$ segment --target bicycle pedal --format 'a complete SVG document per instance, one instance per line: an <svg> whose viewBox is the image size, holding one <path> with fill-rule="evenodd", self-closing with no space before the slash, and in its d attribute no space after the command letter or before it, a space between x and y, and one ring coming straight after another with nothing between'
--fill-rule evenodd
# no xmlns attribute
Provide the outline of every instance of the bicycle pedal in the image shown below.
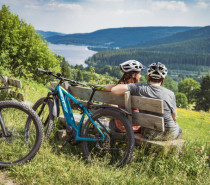
<svg viewBox="0 0 210 185"><path fill-rule="evenodd" d="M57 148L61 149L66 145L67 141L63 141L65 142L61 145L56 145Z"/></svg>
<svg viewBox="0 0 210 185"><path fill-rule="evenodd" d="M63 145L57 145L56 147L60 149L64 148L63 147Z"/></svg>

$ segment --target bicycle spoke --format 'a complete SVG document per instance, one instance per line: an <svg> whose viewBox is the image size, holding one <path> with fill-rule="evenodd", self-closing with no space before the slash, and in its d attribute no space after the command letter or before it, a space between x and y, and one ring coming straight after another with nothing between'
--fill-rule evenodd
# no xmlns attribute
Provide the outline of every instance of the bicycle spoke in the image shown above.
<svg viewBox="0 0 210 185"><path fill-rule="evenodd" d="M106 164L111 164L117 167L119 166L123 166L125 164L129 161L132 154L133 146L134 146L132 142L133 137L132 132L130 125L125 125L130 123L126 122L126 118L122 115L118 113L114 112L110 110L104 111L105 110L101 111L100 111L94 115L93 114L93 119L104 135L106 140L102 141L92 142L83 142L83 150L85 157L92 159L95 159ZM92 138L96 138L98 139L103 137L90 120L88 120L85 125L83 131L84 137ZM124 129L123 130L117 129L119 130L113 130L110 125L113 121L115 124L115 120L119 120L123 122L122 123Z"/></svg>
<svg viewBox="0 0 210 185"><path fill-rule="evenodd" d="M38 117L34 112L29 112L33 110L17 102L7 101L9 102L0 102L1 110L2 117L4 121L6 132L6 137L3 133L0 126L0 166L5 167L22 162L26 162L26 161L31 159L35 155L39 148L41 144L42 138L42 132L41 123Z"/></svg>

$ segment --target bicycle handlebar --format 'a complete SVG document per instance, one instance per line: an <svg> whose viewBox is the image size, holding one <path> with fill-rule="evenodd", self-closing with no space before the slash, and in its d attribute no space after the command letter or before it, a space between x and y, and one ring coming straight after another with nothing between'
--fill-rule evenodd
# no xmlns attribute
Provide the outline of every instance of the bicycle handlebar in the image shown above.
<svg viewBox="0 0 210 185"><path fill-rule="evenodd" d="M79 82L77 81L68 79L61 76L61 73L54 74L52 71L48 70L44 70L40 68L37 68L37 70L43 73L44 74L45 74L53 76L58 79L62 81L66 81L70 82L72 86L82 85L85 86L89 86L96 90L104 90L105 87L103 86L99 86L91 84Z"/></svg>

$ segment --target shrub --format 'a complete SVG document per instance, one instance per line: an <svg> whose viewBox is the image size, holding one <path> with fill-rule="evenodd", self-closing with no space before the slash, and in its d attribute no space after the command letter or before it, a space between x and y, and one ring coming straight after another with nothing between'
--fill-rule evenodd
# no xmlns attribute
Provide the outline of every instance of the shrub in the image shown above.
<svg viewBox="0 0 210 185"><path fill-rule="evenodd" d="M185 94L183 93L177 93L176 96L176 101L177 107L182 108L187 108L188 104L188 100Z"/></svg>

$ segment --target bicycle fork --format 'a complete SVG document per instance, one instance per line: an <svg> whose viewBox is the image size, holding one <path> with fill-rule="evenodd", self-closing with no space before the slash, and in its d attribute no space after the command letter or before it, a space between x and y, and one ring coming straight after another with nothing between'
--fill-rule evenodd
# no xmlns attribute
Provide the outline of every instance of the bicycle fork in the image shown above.
<svg viewBox="0 0 210 185"><path fill-rule="evenodd" d="M0 126L1 124L2 134L0 131L0 138L4 136L5 137L10 137L11 135L11 133L7 131L3 117L1 113L1 109L0 112Z"/></svg>

